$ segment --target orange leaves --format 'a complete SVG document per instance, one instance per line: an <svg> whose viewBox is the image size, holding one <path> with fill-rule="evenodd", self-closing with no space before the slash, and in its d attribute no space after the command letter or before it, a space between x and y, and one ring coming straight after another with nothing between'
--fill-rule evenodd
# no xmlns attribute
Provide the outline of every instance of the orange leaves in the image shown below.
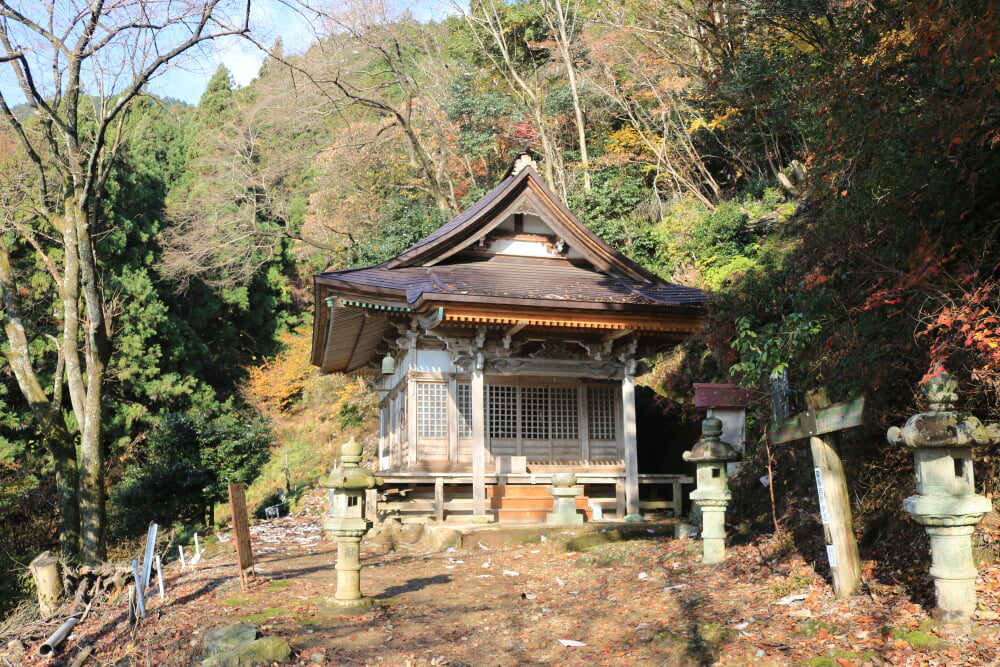
<svg viewBox="0 0 1000 667"><path fill-rule="evenodd" d="M947 295L938 299L939 310L926 320L925 328L917 335L929 338L932 364L941 363L957 354L961 355L973 378L1000 392L1000 300L997 296L999 286L995 279L989 278L972 287L972 280L964 279L960 281L972 289L965 289L957 296Z"/></svg>
<svg viewBox="0 0 1000 667"><path fill-rule="evenodd" d="M905 271L900 271L893 282L880 281L859 310L866 311L889 305L896 305L913 296L918 289L928 285L942 274L946 265L953 256L944 254L937 243L932 239L926 229L921 235L918 245L907 260Z"/></svg>
<svg viewBox="0 0 1000 667"><path fill-rule="evenodd" d="M823 267L816 266L803 278L802 285L803 289L808 290L818 287L827 281L829 277L823 271Z"/></svg>

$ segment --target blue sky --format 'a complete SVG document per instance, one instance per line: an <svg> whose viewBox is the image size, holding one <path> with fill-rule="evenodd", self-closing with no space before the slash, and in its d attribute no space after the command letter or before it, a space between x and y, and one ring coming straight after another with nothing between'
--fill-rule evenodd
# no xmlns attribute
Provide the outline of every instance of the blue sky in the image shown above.
<svg viewBox="0 0 1000 667"><path fill-rule="evenodd" d="M456 6L467 7L467 0L252 0L251 35L259 43L269 48L280 35L285 55L304 53L316 40L316 36L322 29L315 17L295 8L301 3L336 8L353 5L365 12L382 11L394 17L406 11L421 20L443 17L455 11ZM191 104L197 104L209 80L221 64L228 68L237 86L245 86L257 75L265 54L248 41L237 37L231 37L204 44L184 54L158 73L149 83L148 90L160 96L178 99ZM24 99L9 66L0 65L0 92L10 106L23 103ZM120 89L121 83L128 80L128 60L120 63L105 61L107 82L111 87ZM55 3L57 12L78 8L80 0L49 0ZM47 70L43 62L35 62L33 68L42 88L46 87L44 78ZM45 8L39 7L39 16L44 17Z"/></svg>
<svg viewBox="0 0 1000 667"><path fill-rule="evenodd" d="M265 55L252 44L239 38L230 38L216 42L193 57L174 65L150 83L149 90L158 95L177 99L196 105L209 80L222 63L228 68L237 86L245 86L256 76ZM311 24L308 18L292 9L294 3L281 0L253 0L252 33L255 39L269 47L279 35L282 40L284 54L289 55L303 53L315 40L320 26ZM450 13L448 0L401 0L393 4L398 8L409 10L419 19L441 17ZM467 7L467 0L462 0L458 4ZM340 4L332 0L327 5Z"/></svg>
<svg viewBox="0 0 1000 667"><path fill-rule="evenodd" d="M158 95L177 99L196 105L209 80L222 63L228 68L238 86L245 86L256 76L265 54L248 41L234 37L216 40L193 57L174 64L150 84L149 90ZM254 0L252 7L253 15L251 24L253 38L269 47L279 35L282 39L285 54L303 53L315 40L315 27L301 14L292 10L279 0Z"/></svg>

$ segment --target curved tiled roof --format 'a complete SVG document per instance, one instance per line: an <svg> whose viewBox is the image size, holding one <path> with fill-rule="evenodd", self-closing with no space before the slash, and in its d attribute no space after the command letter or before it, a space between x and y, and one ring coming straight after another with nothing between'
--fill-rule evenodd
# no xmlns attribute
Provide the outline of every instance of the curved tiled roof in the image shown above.
<svg viewBox="0 0 1000 667"><path fill-rule="evenodd" d="M416 267L388 268L384 265L351 271L322 273L317 278L317 284L347 288L353 291L403 300L412 308L419 307L421 301L434 300L438 297L516 300L536 300L539 306L553 307L572 304L576 307L618 304L651 308L657 310L699 310L705 305L706 295L700 290L659 281L652 283L615 277L568 264L560 265L489 261L481 261Z"/></svg>
<svg viewBox="0 0 1000 667"><path fill-rule="evenodd" d="M697 330L708 298L701 290L667 283L619 253L584 226L549 189L531 166L509 172L494 189L465 211L394 258L374 267L319 273L314 279L317 310L314 325L313 362L325 371L353 371L364 367L377 357L377 349L388 334L390 313L421 313L433 308L442 313L454 309L455 317L483 321L493 316L527 322L538 320L540 326L568 329L584 326L610 331L627 329L676 340ZM542 256L487 253L476 245L513 214L514 218L526 211L538 216L562 247L572 248L572 260L561 252Z"/></svg>

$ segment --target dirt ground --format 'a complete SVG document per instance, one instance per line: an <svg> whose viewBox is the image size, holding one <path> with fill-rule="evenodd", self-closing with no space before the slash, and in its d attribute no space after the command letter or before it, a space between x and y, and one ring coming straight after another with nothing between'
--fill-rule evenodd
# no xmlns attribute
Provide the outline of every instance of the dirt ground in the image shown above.
<svg viewBox="0 0 1000 667"><path fill-rule="evenodd" d="M655 523L632 526L632 538L572 552L565 545L577 531L570 528L504 531L493 529L466 535L462 548L443 552L403 551L379 553L362 546L362 591L380 602L371 612L323 618L316 603L334 594L336 546L322 535L318 515L306 514L263 522L252 528L257 578L242 592L231 543L213 543L196 566L172 563L164 569L165 598L152 597L147 615L135 628L129 626L124 598L108 604L78 626L62 652L46 659L35 655L31 638L25 638L28 655L4 658L6 664L68 666L87 645L94 648L86 666L191 665L201 662L201 639L207 631L241 620L256 625L260 634L284 637L295 651L289 665L819 665L994 665L1000 663L996 620L980 620L962 628L934 626L925 608L892 586L878 583L867 562L863 593L846 600L836 600L828 583L788 545L773 537L729 549L724 564L702 566L700 541L672 538L672 525ZM979 599L991 610L1000 605L1000 566L980 566ZM613 524L590 524L598 536L615 536Z"/></svg>

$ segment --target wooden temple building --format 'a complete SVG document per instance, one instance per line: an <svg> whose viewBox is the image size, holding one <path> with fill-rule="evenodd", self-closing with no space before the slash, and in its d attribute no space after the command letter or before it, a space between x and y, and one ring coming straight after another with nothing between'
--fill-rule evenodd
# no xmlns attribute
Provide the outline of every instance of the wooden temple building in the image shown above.
<svg viewBox="0 0 1000 667"><path fill-rule="evenodd" d="M584 489L578 505L589 515L596 505L606 517L637 519L643 507L640 486L648 498L666 485L673 498L649 506L669 507L680 513L680 483L694 481L681 475L643 474L636 447L635 382L637 360L677 344L701 328L706 297L700 290L666 283L611 248L581 223L542 181L528 155L521 155L501 182L477 203L393 259L373 267L320 273L315 278L315 317L312 362L325 372L382 374L378 472L398 500L394 509L473 521L533 520L552 510L546 489L553 472L573 472Z"/></svg>

